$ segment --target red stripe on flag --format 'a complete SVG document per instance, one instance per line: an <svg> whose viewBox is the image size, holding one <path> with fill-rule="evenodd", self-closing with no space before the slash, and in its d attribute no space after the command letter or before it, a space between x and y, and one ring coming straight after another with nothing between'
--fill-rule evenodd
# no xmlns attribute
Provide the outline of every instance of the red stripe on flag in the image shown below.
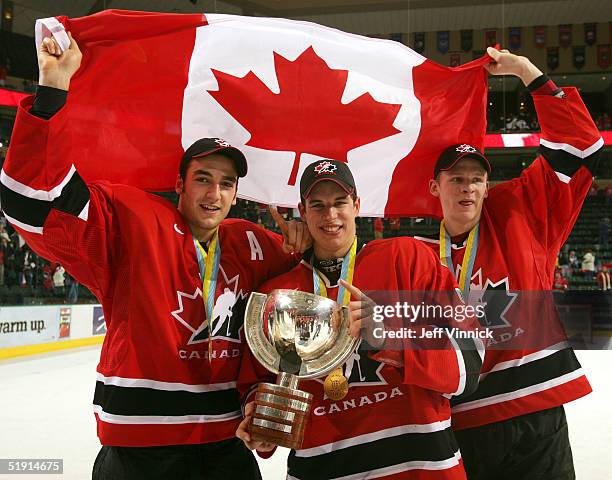
<svg viewBox="0 0 612 480"><path fill-rule="evenodd" d="M83 53L82 66L71 82L68 104L72 131L66 132L72 137L72 154L79 173L87 182L103 179L112 183L122 183L154 191L165 191L173 189L182 152L181 137L182 100L188 77L190 57L195 42L196 28L207 23L203 14L183 15L107 10L98 14L74 19L57 17L75 37Z"/></svg>
<svg viewBox="0 0 612 480"><path fill-rule="evenodd" d="M434 165L441 152L450 145L458 143L468 143L480 149L483 148L486 126L487 72L482 66L490 62L490 57L486 55L481 58L467 64L453 68L442 66L428 60L413 70L413 81L415 95L421 104L421 123L419 136L413 150L396 167L389 189L389 194L384 216L419 216L434 215L440 217L442 213L439 200L431 195L428 188L429 180L433 178ZM411 211L406 211L406 198L410 199Z"/></svg>

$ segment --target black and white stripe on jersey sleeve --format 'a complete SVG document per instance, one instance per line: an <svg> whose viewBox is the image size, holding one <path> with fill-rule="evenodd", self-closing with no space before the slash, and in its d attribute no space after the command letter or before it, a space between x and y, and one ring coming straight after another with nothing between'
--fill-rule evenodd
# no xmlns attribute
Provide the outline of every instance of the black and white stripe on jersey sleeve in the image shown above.
<svg viewBox="0 0 612 480"><path fill-rule="evenodd" d="M584 375L583 371L572 349L567 347L566 343L560 343L543 350L525 355L524 357L499 363L489 371L481 375L478 389L474 395L451 399L452 412L457 413L518 399L568 383Z"/></svg>
<svg viewBox="0 0 612 480"><path fill-rule="evenodd" d="M90 193L86 184L72 165L67 174L58 185L49 190L36 190L12 178L3 169L0 175L0 197L2 209L7 219L14 225L28 232L42 234L45 221L51 210L55 209L73 215L86 221L88 216Z"/></svg>
<svg viewBox="0 0 612 480"><path fill-rule="evenodd" d="M543 138L540 139L540 153L555 172L561 181L568 183L573 175L584 165L592 174L595 171L604 143L601 137L590 146L582 150L576 147L566 143L558 143L547 140Z"/></svg>
<svg viewBox="0 0 612 480"><path fill-rule="evenodd" d="M462 338L448 328L444 329L451 342L456 354L459 371L459 382L457 390L449 395L443 395L448 398L463 398L472 394L477 390L485 353L485 346L483 341L477 338Z"/></svg>

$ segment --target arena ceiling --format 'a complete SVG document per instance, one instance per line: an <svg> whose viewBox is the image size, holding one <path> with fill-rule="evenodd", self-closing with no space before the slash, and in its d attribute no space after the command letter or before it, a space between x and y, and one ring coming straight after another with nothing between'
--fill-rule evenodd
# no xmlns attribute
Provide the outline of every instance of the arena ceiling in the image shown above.
<svg viewBox="0 0 612 480"><path fill-rule="evenodd" d="M400 32L494 28L509 26L552 25L574 23L612 21L612 1L608 0L373 0L53 0L13 0L14 8L13 32L32 35L34 21L38 18L57 15L76 17L87 15L107 8L182 13L221 13L284 17L312 21L354 33L366 34Z"/></svg>
<svg viewBox="0 0 612 480"><path fill-rule="evenodd" d="M37 18L59 15L78 17L88 15L107 8L178 13L219 13L282 17L311 21L353 33L368 34L402 32L496 28L512 26L555 25L561 24L612 21L612 0L364 0L53 0L13 0L13 32L33 36L33 26ZM604 91L610 85L612 74L606 77L601 74L571 75L570 82L588 91ZM513 79L506 79L503 84L490 83L492 91L514 90ZM565 79L559 75L558 84L565 85Z"/></svg>

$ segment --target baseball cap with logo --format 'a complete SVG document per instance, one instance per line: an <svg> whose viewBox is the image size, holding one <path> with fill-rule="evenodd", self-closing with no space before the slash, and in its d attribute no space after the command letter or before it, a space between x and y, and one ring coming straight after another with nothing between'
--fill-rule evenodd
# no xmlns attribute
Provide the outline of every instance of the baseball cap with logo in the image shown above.
<svg viewBox="0 0 612 480"><path fill-rule="evenodd" d="M232 146L226 141L220 138L202 138L193 143L185 152L182 158L180 166L181 175L184 176L184 171L191 160L204 157L215 153L223 155L234 161L238 177L244 177L247 173L247 162L243 153L237 148Z"/></svg>
<svg viewBox="0 0 612 480"><path fill-rule="evenodd" d="M350 195L356 195L356 188L354 178L349 168L347 163L339 161L326 159L327 160L319 160L308 165L303 172L300 181L300 194L302 199L306 199L310 194L315 185L323 181L332 181L337 184Z"/></svg>
<svg viewBox="0 0 612 480"><path fill-rule="evenodd" d="M473 158L481 163L489 175L491 172L491 167L490 163L483 153L471 145L465 144L456 144L445 149L437 160L434 170L434 178L436 178L440 172L452 169L457 162L465 158Z"/></svg>

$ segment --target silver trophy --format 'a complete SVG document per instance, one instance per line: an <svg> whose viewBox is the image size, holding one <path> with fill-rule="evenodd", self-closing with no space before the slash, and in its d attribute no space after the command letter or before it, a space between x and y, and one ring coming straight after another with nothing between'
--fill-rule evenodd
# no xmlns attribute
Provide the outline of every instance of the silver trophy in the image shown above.
<svg viewBox="0 0 612 480"><path fill-rule="evenodd" d="M299 380L322 377L337 370L355 350L359 340L348 335L349 312L347 307L339 305L331 299L300 291L274 290L268 295L252 292L246 308L245 321L246 340L254 356L266 368L277 375L277 383L260 383L255 398L255 411L248 429L253 440L263 441L295 449L300 448L312 400L312 395L297 388ZM332 391L349 387L342 373L328 376L325 385L328 394L328 383Z"/></svg>

